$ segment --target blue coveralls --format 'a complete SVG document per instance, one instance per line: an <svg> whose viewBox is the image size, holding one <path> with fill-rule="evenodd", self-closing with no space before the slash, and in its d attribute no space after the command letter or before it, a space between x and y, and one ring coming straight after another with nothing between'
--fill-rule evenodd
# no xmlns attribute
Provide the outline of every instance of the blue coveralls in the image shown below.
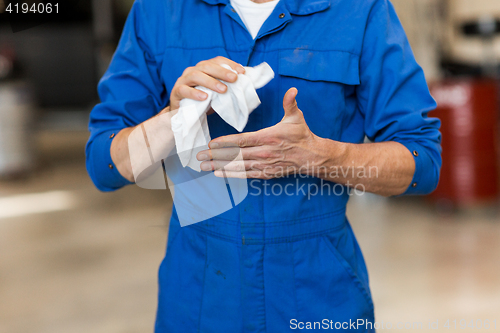
<svg viewBox="0 0 500 333"><path fill-rule="evenodd" d="M258 92L262 103L251 115L245 131L254 131L277 124L284 115L282 104L284 94L291 86L298 89L297 101L312 132L321 137L351 143L362 143L366 137L375 142L399 141L413 153L416 169L412 182L405 194L423 194L431 192L437 185L441 163L439 121L426 115L437 106L429 93L422 70L416 62L394 9L388 0L280 0L254 41L227 0L137 0L134 4L112 63L99 84L101 101L91 113L90 126L91 135L86 150L88 172L99 190L112 191L130 183L116 171L109 152L113 135L125 127L136 125L152 117L168 105L170 92L185 68L217 56L224 56L246 66L254 66L265 61L273 68L277 76ZM156 332L277 332L296 331L293 322L322 322L326 318L331 325L359 320L374 321L374 311L365 264L362 255L345 214L349 194L347 190L311 195L312 185L322 186L320 179L291 177L267 181L249 180L250 195L236 207L218 216L197 224L180 228L175 209L171 218L167 252L159 272L159 299ZM215 113L208 118L212 138L237 133ZM288 193L271 193L273 184L288 185ZM364 326L350 327L345 331L372 332Z"/></svg>

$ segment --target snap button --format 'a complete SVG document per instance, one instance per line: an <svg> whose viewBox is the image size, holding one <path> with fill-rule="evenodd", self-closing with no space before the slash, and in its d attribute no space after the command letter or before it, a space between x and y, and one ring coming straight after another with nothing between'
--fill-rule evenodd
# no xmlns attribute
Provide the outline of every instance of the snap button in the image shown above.
<svg viewBox="0 0 500 333"><path fill-rule="evenodd" d="M109 164L109 168L112 169L113 169L113 165L111 164Z"/></svg>
<svg viewBox="0 0 500 333"><path fill-rule="evenodd" d="M413 153L414 156L417 157L419 156L418 151L414 150Z"/></svg>
<svg viewBox="0 0 500 333"><path fill-rule="evenodd" d="M112 133L109 138L111 139L115 137L115 133Z"/></svg>
<svg viewBox="0 0 500 333"><path fill-rule="evenodd" d="M414 188L417 187L417 183L416 182L412 184L413 189Z"/></svg>
<svg viewBox="0 0 500 333"><path fill-rule="evenodd" d="M285 16L284 12L283 14L282 12L279 16L280 19L284 18Z"/></svg>

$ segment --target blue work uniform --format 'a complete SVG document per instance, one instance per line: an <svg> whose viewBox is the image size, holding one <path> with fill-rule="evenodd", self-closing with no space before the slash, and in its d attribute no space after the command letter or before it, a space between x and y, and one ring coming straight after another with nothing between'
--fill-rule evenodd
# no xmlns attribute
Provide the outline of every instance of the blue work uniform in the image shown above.
<svg viewBox="0 0 500 333"><path fill-rule="evenodd" d="M426 117L437 106L429 92L422 70L415 60L403 29L389 0L280 0L254 40L228 0L137 0L134 4L115 55L99 86L101 101L91 113L90 126L91 135L86 150L88 173L101 191L112 191L130 183L118 173L109 154L113 136L123 128L136 125L152 117L168 105L170 93L176 81L187 67L217 56L227 57L245 66L254 66L266 61L277 74L270 83L257 91L262 103L251 115L244 131L255 131L277 124L284 115L282 103L285 92L292 87L298 88L297 102L311 131L319 137L350 143L363 143L366 137L374 142L398 141L412 153L416 167L413 179L405 194L427 194L436 187L441 166L439 120ZM159 302L155 332L278 332L295 331L311 322L316 329L342 327L342 331L373 332L371 326L360 323L374 321L374 311L365 263L345 213L350 194L347 188L336 184L335 191L312 193L325 184L319 178L291 176L272 180L248 180L249 194L240 204L226 212L202 222L181 228L175 209L171 217L167 251L159 271ZM216 114L207 117L212 138L237 133Z"/></svg>

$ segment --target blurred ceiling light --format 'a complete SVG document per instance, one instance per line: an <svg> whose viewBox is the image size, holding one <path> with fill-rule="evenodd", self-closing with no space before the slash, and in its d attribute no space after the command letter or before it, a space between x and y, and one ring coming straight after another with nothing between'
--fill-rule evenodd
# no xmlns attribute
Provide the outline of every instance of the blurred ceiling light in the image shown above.
<svg viewBox="0 0 500 333"><path fill-rule="evenodd" d="M77 200L72 192L66 191L53 191L41 193L20 195L6 197L0 197L0 219L43 213L58 211L69 210L75 208Z"/></svg>

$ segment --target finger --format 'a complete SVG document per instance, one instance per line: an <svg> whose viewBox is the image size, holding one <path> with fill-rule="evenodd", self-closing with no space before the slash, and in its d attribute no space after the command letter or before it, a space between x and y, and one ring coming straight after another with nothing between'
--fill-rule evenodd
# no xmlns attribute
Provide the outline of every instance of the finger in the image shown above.
<svg viewBox="0 0 500 333"><path fill-rule="evenodd" d="M180 85L175 91L175 93L176 97L180 100L187 98L200 101L206 100L208 98L208 94L198 89L185 85Z"/></svg>
<svg viewBox="0 0 500 333"><path fill-rule="evenodd" d="M216 177L225 178L249 179L253 178L254 179L272 179L273 177L274 176L268 175L265 174L265 173L257 171L251 171L241 172L231 171L217 170L213 172Z"/></svg>
<svg viewBox="0 0 500 333"><path fill-rule="evenodd" d="M283 106L285 113L285 117L289 117L294 115L300 111L297 104L296 99L297 93L298 95L298 90L295 88L290 88L285 95L283 101Z"/></svg>
<svg viewBox="0 0 500 333"><path fill-rule="evenodd" d="M230 148L212 149L200 151L196 156L199 161L206 161L216 159L216 160L231 161L237 159L243 159L240 147L228 147Z"/></svg>
<svg viewBox="0 0 500 333"><path fill-rule="evenodd" d="M214 139L209 143L209 147L213 149L215 148L234 147L241 147L239 148L258 146L262 145L261 140L262 136L262 132L258 131L256 132L251 132L232 135L225 136Z"/></svg>
<svg viewBox="0 0 500 333"><path fill-rule="evenodd" d="M203 61L197 64L196 68L200 71L214 78L219 80L223 80L229 82L235 82L239 76L237 74L230 70L221 66L220 64L212 60L208 61Z"/></svg>
<svg viewBox="0 0 500 333"><path fill-rule="evenodd" d="M254 147L245 147L247 148L232 147L213 149L206 150L202 151L197 154L197 159L200 161L218 160L219 161L247 160L265 160L274 159L281 157L281 152L271 151L268 149L264 149L258 145Z"/></svg>
<svg viewBox="0 0 500 333"><path fill-rule="evenodd" d="M247 179L247 173L245 172L228 172L220 170L218 170L214 172L214 176L221 178L230 178L243 179Z"/></svg>
<svg viewBox="0 0 500 333"><path fill-rule="evenodd" d="M214 57L213 61L220 65L222 64L226 64L229 65L232 69L236 71L240 74L244 74L246 72L245 71L244 67L240 64L233 61L227 58L220 56L215 58Z"/></svg>
<svg viewBox="0 0 500 333"><path fill-rule="evenodd" d="M190 72L187 76L184 77L181 83L191 87L198 86L202 86L216 92L223 93L227 90L227 86L220 81L200 70ZM235 75L237 74L230 72Z"/></svg>
<svg viewBox="0 0 500 333"><path fill-rule="evenodd" d="M204 150L197 153L196 157L198 161L206 161L211 160L211 151L209 150Z"/></svg>
<svg viewBox="0 0 500 333"><path fill-rule="evenodd" d="M170 99L170 110L178 110L180 106L180 101L186 97L195 100L202 101L208 99L208 94L204 92L194 88L184 85L177 84L172 91Z"/></svg>
<svg viewBox="0 0 500 333"><path fill-rule="evenodd" d="M240 172L247 171L264 171L261 169L265 169L259 161L253 160L245 160L237 159L230 161L222 160L218 160L206 161L202 162L200 166L203 171L207 171L220 170Z"/></svg>
<svg viewBox="0 0 500 333"><path fill-rule="evenodd" d="M253 164L258 163L255 161L247 161L239 160L227 161L214 160L210 161L205 161L200 164L201 170L206 171L220 170L231 171L243 172L244 171L251 170Z"/></svg>
<svg viewBox="0 0 500 333"><path fill-rule="evenodd" d="M246 172L249 177L266 179L280 177L287 175L296 173L296 168L289 166L276 166L264 164L257 160L251 160L221 161L217 161L208 161L202 162L200 166L203 171L218 171L218 170L226 172Z"/></svg>

